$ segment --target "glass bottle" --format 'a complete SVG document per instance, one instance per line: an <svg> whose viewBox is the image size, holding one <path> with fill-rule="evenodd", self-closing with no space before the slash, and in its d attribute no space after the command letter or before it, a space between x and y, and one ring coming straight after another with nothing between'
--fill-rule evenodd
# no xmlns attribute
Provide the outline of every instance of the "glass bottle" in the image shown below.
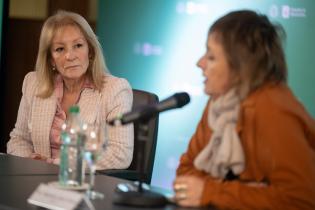
<svg viewBox="0 0 315 210"><path fill-rule="evenodd" d="M73 187L82 186L84 179L84 169L83 165L84 147L85 137L82 129L83 123L80 117L79 112L80 111L78 106L71 106L69 109L69 117L62 126L61 137L62 144L60 150L60 160L59 177L59 181L60 185L67 187Z"/></svg>

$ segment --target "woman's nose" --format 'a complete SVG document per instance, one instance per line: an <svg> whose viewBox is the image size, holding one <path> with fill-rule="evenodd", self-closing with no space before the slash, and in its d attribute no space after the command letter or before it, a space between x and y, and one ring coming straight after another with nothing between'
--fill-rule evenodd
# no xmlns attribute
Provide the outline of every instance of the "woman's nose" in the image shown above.
<svg viewBox="0 0 315 210"><path fill-rule="evenodd" d="M73 60L75 57L75 52L74 54L73 50L69 49L71 50L67 50L65 57L66 55L66 59L71 60Z"/></svg>
<svg viewBox="0 0 315 210"><path fill-rule="evenodd" d="M205 61L204 56L202 56L198 61L196 65L203 70L204 69Z"/></svg>

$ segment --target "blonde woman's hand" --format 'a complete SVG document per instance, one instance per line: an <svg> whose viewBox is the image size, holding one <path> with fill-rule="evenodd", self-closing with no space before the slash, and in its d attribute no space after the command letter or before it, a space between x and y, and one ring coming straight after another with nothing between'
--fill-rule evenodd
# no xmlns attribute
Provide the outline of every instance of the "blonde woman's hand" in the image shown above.
<svg viewBox="0 0 315 210"><path fill-rule="evenodd" d="M40 154L36 153L32 153L30 156L31 159L44 161L44 162L52 164L54 163L55 165L55 159L49 158Z"/></svg>
<svg viewBox="0 0 315 210"><path fill-rule="evenodd" d="M175 193L175 200L178 205L188 207L196 207L201 206L202 192L203 194L204 185L205 181L199 177L195 176L184 175L184 176L177 176L173 184L173 188Z"/></svg>

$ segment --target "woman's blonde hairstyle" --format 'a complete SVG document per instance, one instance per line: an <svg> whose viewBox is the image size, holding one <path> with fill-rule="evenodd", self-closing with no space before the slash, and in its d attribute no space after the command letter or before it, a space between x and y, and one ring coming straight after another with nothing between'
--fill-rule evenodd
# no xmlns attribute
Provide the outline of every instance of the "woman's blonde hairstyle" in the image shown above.
<svg viewBox="0 0 315 210"><path fill-rule="evenodd" d="M86 39L88 44L89 50L89 64L87 72L87 75L91 82L95 85L96 89L101 90L103 83L103 76L110 73L107 69L103 55L101 46L95 34L92 29L88 23L83 17L78 14L72 12L64 11L58 11L56 14L48 18L45 22L42 28L40 37L39 46L35 69L37 73L37 77L39 82L39 89L38 96L42 98L46 98L51 96L53 92L54 88L54 80L55 76L58 72L53 70L53 67L51 63L51 48L52 40L57 31L62 27L70 25L78 27Z"/></svg>
<svg viewBox="0 0 315 210"><path fill-rule="evenodd" d="M267 16L259 14L253 11L247 10L240 10L231 12L217 20L211 27L208 34L214 34L223 47L228 61L234 75L239 79L235 82L240 95L244 99L247 95L266 83L286 83L287 79L287 68L284 51L283 52L282 42L285 37L285 30L279 25L275 25L270 22Z"/></svg>

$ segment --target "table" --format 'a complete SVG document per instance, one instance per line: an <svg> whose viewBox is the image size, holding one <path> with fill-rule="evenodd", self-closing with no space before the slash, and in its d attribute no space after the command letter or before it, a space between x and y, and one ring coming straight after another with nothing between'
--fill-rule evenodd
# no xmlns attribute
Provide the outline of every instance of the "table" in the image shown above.
<svg viewBox="0 0 315 210"><path fill-rule="evenodd" d="M21 209L25 210L28 209L38 209L38 207L27 203L27 200L40 183L46 183L58 180L58 166L57 166L40 161L17 157L9 155L0 155L0 209L14 210ZM95 209L118 210L134 210L139 208L115 205L112 201L115 194L115 189L117 184L123 182L129 182L129 181L103 175L96 175L95 190L104 193L105 197L103 200L98 200L92 201ZM179 207L173 204L168 204L167 206L159 208L140 208L143 209L166 210L178 210L193 209L191 208L185 208ZM79 209L88 209L85 205ZM213 209L211 208L203 208L206 209Z"/></svg>
<svg viewBox="0 0 315 210"><path fill-rule="evenodd" d="M9 175L7 176L14 175L19 176L26 175L24 176L31 175L29 176L36 175L57 175L59 170L58 166L52 164L48 164L42 161L19 157L11 155L7 155L2 153L0 153L0 176Z"/></svg>

